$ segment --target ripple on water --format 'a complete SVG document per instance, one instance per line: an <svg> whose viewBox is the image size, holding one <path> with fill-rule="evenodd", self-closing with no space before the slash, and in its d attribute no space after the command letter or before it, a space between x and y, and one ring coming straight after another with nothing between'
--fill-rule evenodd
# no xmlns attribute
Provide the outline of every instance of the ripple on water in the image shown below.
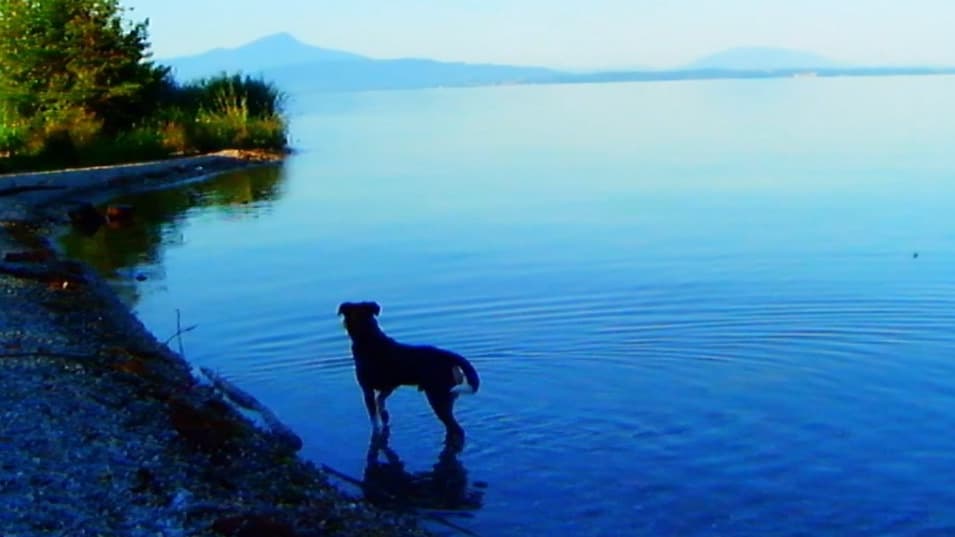
<svg viewBox="0 0 955 537"><path fill-rule="evenodd" d="M304 118L303 146L279 177L209 184L210 190L247 196L259 182L273 192L239 213L228 208L235 195L209 196L203 206L186 212L170 205L179 225L161 224L165 250L135 238L129 258L164 260L149 282L168 282L168 290L140 299L145 319L167 323L171 309L182 305L201 327L187 337L188 356L235 379L304 435L307 455L362 475L368 436L367 419L356 388L348 341L334 310L340 299L376 299L383 304L382 324L398 340L446 346L471 357L482 374L482 391L456 406L470 439L461 459L471 478L489 482L485 506L467 525L486 535L679 535L696 536L945 535L953 532L955 405L955 291L951 221L952 121L944 121L952 90L946 82L891 79L806 84L731 82L490 89L455 92L389 92L348 97L349 114ZM419 392L402 389L393 396L394 445L410 469L429 469L440 449L440 428ZM98 246L117 243L73 237L71 251L107 257ZM727 136L727 117L743 122ZM170 203L165 195L136 205ZM580 137L579 125L600 125ZM738 114L741 107L772 113Z"/></svg>

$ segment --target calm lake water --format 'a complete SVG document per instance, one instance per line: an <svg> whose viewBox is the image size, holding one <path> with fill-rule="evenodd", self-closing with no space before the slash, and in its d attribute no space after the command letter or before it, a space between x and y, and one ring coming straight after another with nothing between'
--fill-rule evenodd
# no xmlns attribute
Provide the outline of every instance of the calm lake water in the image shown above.
<svg viewBox="0 0 955 537"><path fill-rule="evenodd" d="M452 518L480 535L687 536L954 535L955 523L955 78L921 78L737 81L493 88L295 97L293 137L300 152L280 168L226 175L211 182L132 198L143 218L134 229L63 238L65 248L111 274L123 295L161 339L175 333L176 308L195 330L183 338L189 360L218 370L256 395L304 436L304 456L388 488L398 466L365 467L370 428L353 375L347 338L335 314L339 301L375 299L383 305L382 327L400 340L446 346L469 356L482 374L482 391L456 405L469 442L456 461L439 458L443 431L419 392L406 388L393 395L391 446L407 472L419 473L415 499L430 507L459 508L471 518Z"/></svg>

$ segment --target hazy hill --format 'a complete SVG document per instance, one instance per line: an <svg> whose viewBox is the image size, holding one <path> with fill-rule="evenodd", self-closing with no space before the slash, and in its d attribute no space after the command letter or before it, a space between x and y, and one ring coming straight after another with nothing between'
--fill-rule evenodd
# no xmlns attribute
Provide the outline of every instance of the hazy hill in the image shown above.
<svg viewBox="0 0 955 537"><path fill-rule="evenodd" d="M289 34L283 33L266 37L233 49L217 49L197 55L157 61L173 68L175 76L182 81L219 74L224 71L231 73L239 71L247 74L264 76L286 91L336 91L390 89L408 89L447 86L468 86L551 81L558 75L557 71L541 68L486 64L473 64L422 59L374 59L343 51L321 48L302 43Z"/></svg>
<svg viewBox="0 0 955 537"><path fill-rule="evenodd" d="M810 52L780 48L762 47L737 47L704 57L682 68L684 70L737 70L746 71L787 70L807 68L827 68L844 67L830 59Z"/></svg>
<svg viewBox="0 0 955 537"><path fill-rule="evenodd" d="M197 55L167 59L159 59L158 62L172 67L177 78L181 80L186 80L218 74L223 71L232 72L240 71L250 74L258 74L265 71L292 65L313 62L372 61L368 58L348 52L312 46L299 41L289 34L282 33L265 37L235 48L219 48Z"/></svg>

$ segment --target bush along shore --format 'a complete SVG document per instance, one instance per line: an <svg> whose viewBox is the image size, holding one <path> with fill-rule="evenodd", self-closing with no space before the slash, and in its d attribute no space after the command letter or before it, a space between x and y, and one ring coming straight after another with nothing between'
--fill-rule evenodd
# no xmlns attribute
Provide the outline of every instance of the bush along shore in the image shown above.
<svg viewBox="0 0 955 537"><path fill-rule="evenodd" d="M0 174L6 173L135 162L228 149L257 149L280 151L287 149L287 120L284 114L285 96L276 86L265 80L236 73L182 83L174 79L169 68L150 61L146 22L130 22L118 0L0 0Z"/></svg>
<svg viewBox="0 0 955 537"><path fill-rule="evenodd" d="M426 535L414 518L377 510L341 492L328 479L327 474L296 455L301 441L248 395L222 386L222 378L207 379L192 370L185 360L151 335L90 268L61 257L48 238L66 225L75 225L69 215L118 189L150 188L207 174L210 168L225 171L230 158L233 166L264 165L260 159L238 155L219 155L214 159L199 157L151 165L149 176L135 175L126 167L31 175L21 189L0 194L0 379L0 484L0 535L253 536L370 536ZM265 418L253 421L242 408L252 408Z"/></svg>

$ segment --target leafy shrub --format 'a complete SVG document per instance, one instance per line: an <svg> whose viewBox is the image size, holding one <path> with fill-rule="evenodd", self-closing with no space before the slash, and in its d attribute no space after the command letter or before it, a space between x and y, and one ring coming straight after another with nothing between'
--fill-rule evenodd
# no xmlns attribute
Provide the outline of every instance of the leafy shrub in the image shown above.
<svg viewBox="0 0 955 537"><path fill-rule="evenodd" d="M81 164L103 164L164 157L172 154L235 148L282 149L286 142L284 113L285 95L268 81L239 74L223 74L182 86L171 78L169 69L149 60L148 21L129 21L130 11L118 0L0 0L0 172L46 169Z"/></svg>
<svg viewBox="0 0 955 537"><path fill-rule="evenodd" d="M26 139L26 134L25 129L18 125L12 125L0 124L0 157L7 157L19 153L25 145Z"/></svg>
<svg viewBox="0 0 955 537"><path fill-rule="evenodd" d="M96 165L139 161L160 159L168 156L169 152L161 131L151 127L144 127L121 133L114 137L101 139L84 147L81 157L82 165Z"/></svg>

